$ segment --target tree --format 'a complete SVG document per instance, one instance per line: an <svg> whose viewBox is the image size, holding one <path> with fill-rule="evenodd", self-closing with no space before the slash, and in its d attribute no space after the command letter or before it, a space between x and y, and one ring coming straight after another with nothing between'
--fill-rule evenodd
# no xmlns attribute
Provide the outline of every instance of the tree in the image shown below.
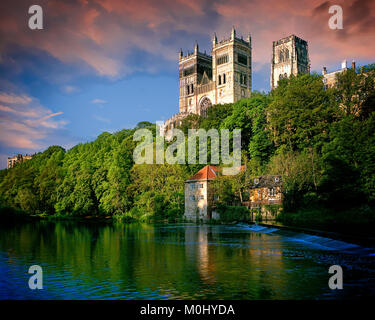
<svg viewBox="0 0 375 320"><path fill-rule="evenodd" d="M135 127L135 129L139 129L149 127L154 126L154 124L148 121L142 121L138 123L137 124Z"/></svg>
<svg viewBox="0 0 375 320"><path fill-rule="evenodd" d="M359 74L354 69L349 69L341 73L337 74L337 85L334 90L335 98L340 103L340 107L344 115L352 115L361 118L362 120L368 118L371 113L375 111L375 67L370 65L364 68Z"/></svg>
<svg viewBox="0 0 375 320"><path fill-rule="evenodd" d="M324 90L321 76L305 74L297 77L291 76L291 78L281 82L277 88L272 91L273 100L269 106L267 111L272 139L276 146L286 145L288 150L294 151L301 150L313 146L319 148L320 144L328 139L329 124L333 122L337 115L337 107L332 101L330 91Z"/></svg>

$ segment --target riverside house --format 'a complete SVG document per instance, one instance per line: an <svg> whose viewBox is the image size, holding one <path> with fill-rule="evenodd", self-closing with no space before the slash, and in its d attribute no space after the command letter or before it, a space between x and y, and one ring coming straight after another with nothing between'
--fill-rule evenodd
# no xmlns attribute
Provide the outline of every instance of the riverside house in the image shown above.
<svg viewBox="0 0 375 320"><path fill-rule="evenodd" d="M280 210L283 198L282 189L282 181L281 176L277 175L265 175L254 178L251 184L247 190L242 196L243 200L241 205L247 207L251 213L250 219L253 221L260 219L263 221L267 221L274 220L277 214Z"/></svg>
<svg viewBox="0 0 375 320"><path fill-rule="evenodd" d="M218 215L213 211L214 194L211 186L211 182L218 176L220 171L220 167L216 166L207 165L191 177L185 182L185 211L184 215L187 221L197 221L202 220L204 221L212 219L217 219Z"/></svg>
<svg viewBox="0 0 375 320"><path fill-rule="evenodd" d="M185 181L185 211L184 216L187 221L207 221L211 219L220 219L219 213L215 212L215 203L218 199L213 190L212 183L221 173L221 168L216 166L207 165L191 177ZM278 205L282 204L282 184L281 177L276 175L259 176L253 180L251 184L242 195L242 201L236 205L244 206L249 209L249 219L254 220L260 215L263 220L272 220L273 214L270 213L270 205ZM246 169L242 165L241 170Z"/></svg>

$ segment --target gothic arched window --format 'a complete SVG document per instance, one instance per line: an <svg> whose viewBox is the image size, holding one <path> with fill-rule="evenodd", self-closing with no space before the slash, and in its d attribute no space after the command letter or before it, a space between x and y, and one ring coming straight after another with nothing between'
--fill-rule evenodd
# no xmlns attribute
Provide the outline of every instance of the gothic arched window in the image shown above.
<svg viewBox="0 0 375 320"><path fill-rule="evenodd" d="M209 98L207 97L205 97L201 100L200 105L200 115L204 117L208 116L207 115L207 112L208 108L212 106L212 104Z"/></svg>

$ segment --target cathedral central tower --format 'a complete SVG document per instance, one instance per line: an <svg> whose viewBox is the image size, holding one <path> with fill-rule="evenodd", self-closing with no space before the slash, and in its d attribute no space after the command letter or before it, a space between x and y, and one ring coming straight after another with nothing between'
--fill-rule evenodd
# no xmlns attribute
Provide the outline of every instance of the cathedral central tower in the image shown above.
<svg viewBox="0 0 375 320"><path fill-rule="evenodd" d="M306 41L294 35L273 42L273 51L271 65L271 90L277 87L278 81L284 78L288 78L292 75L296 76L297 74L310 72L310 68L308 52L308 45Z"/></svg>

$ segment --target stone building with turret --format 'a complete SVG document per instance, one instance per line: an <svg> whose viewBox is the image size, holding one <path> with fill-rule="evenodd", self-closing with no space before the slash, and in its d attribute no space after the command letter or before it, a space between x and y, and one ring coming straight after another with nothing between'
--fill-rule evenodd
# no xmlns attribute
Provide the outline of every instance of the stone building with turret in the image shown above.
<svg viewBox="0 0 375 320"><path fill-rule="evenodd" d="M198 43L195 44L194 51L185 55L181 49L179 53L179 113L175 115L165 122L165 129L173 128L181 123L182 119L189 114L197 114L203 116L207 115L207 110L213 105L218 104L233 103L242 98L250 97L251 93L252 73L252 58L251 37L249 34L246 40L237 37L234 27L229 38L218 41L216 33L212 40L212 51L210 55L199 51Z"/></svg>
<svg viewBox="0 0 375 320"><path fill-rule="evenodd" d="M346 60L343 60L341 64L341 69L331 72L327 72L327 68L325 67L323 67L322 71L324 87L326 89L331 88L336 86L337 82L337 75L344 72L348 69ZM352 68L354 72L356 69L355 62L353 59L352 64Z"/></svg>
<svg viewBox="0 0 375 320"><path fill-rule="evenodd" d="M32 159L32 155L27 155L17 154L16 156L12 157L8 157L8 161L7 166L8 169L12 168L18 163L20 163L24 161Z"/></svg>

